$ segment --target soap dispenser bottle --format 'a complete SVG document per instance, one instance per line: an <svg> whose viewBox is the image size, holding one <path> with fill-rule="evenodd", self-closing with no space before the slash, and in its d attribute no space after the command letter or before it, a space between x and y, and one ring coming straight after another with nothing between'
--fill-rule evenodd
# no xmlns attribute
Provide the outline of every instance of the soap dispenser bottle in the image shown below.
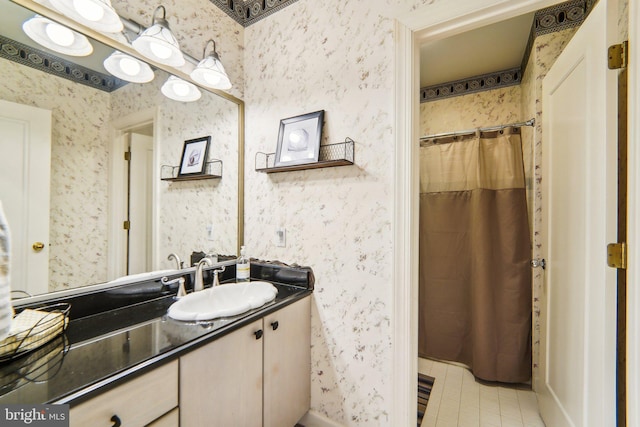
<svg viewBox="0 0 640 427"><path fill-rule="evenodd" d="M250 279L250 263L249 259L246 255L245 246L241 246L240 256L237 260L236 267L236 282L240 283L241 282L248 282Z"/></svg>

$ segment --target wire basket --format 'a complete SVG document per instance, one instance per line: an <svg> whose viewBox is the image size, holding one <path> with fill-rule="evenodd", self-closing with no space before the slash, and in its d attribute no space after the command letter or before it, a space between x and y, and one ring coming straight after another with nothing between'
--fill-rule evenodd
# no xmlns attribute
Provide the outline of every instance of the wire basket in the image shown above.
<svg viewBox="0 0 640 427"><path fill-rule="evenodd" d="M57 303L33 309L25 309L15 316L13 320L11 330L8 337L0 341L0 362L4 362L13 360L17 358L41 347L65 331L69 321L69 314L71 306L69 303Z"/></svg>
<svg viewBox="0 0 640 427"><path fill-rule="evenodd" d="M257 152L255 156L255 170L268 173L282 171L298 170L337 166L354 165L354 147L355 143L353 139L346 137L344 142L322 145L319 148L319 158L317 162L290 166L275 166L276 153L269 153Z"/></svg>

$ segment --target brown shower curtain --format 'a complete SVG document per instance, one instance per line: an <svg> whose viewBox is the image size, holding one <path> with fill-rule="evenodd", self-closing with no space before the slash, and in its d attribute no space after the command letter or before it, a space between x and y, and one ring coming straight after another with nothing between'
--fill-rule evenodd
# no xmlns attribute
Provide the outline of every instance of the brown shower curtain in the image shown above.
<svg viewBox="0 0 640 427"><path fill-rule="evenodd" d="M464 363L469 366L476 377L487 381L524 382L531 378L531 320L532 306L530 258L531 252L522 151L519 127L497 132L480 133L449 142L441 140L421 148L419 346L419 356Z"/></svg>

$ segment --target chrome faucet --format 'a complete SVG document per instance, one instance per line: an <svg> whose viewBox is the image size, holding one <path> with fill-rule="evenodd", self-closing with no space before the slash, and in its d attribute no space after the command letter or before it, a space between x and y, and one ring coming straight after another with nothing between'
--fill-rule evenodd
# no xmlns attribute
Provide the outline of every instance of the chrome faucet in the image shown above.
<svg viewBox="0 0 640 427"><path fill-rule="evenodd" d="M167 259L169 260L169 261L173 259L176 262L177 266L176 268L179 270L183 268L183 264L179 256L175 253L170 253Z"/></svg>
<svg viewBox="0 0 640 427"><path fill-rule="evenodd" d="M204 257L197 263L196 268L195 275L194 292L196 292L204 289L203 276L203 268L205 264L212 267L213 263L210 258Z"/></svg>

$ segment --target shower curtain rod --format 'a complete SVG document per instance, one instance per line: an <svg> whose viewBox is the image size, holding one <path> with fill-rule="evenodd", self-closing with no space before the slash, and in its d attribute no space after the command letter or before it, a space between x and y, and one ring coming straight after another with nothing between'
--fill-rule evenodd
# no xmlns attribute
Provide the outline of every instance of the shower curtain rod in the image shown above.
<svg viewBox="0 0 640 427"><path fill-rule="evenodd" d="M496 126L473 129L452 132L448 132L424 136L419 138L421 142L425 140L444 137L457 136L470 135L474 134L478 131L483 132L495 131L500 130L511 127L533 126L535 123L535 119L533 118L524 122L520 122Z"/></svg>

